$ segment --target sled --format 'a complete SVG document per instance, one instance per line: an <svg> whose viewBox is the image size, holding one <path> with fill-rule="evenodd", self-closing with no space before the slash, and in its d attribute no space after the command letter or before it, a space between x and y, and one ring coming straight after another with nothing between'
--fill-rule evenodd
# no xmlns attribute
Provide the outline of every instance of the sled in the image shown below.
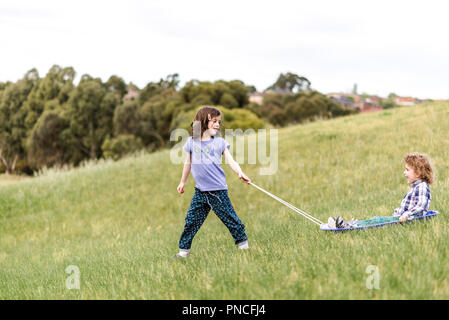
<svg viewBox="0 0 449 320"><path fill-rule="evenodd" d="M393 221L362 226L357 226L357 222L367 221L368 220L364 220L356 221L352 227L336 228L329 228L327 224L322 224L320 225L320 229L324 231L331 231L336 233L339 232L349 231L356 230L360 230L377 227L381 227L387 225L396 224L401 223L402 224L412 222L418 220L425 220L430 219L438 215L440 213L437 211L427 211L425 215L417 217L411 220L407 220L406 222Z"/></svg>

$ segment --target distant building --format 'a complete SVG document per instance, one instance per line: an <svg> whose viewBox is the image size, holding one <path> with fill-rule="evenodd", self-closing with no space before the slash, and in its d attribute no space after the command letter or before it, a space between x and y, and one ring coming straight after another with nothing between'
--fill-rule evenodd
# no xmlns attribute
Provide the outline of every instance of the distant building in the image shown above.
<svg viewBox="0 0 449 320"><path fill-rule="evenodd" d="M264 92L267 93L276 93L285 95L286 94L291 94L293 93L289 90L288 89L274 88L275 89L270 89Z"/></svg>
<svg viewBox="0 0 449 320"><path fill-rule="evenodd" d="M382 110L381 102L386 99L375 95L359 95L352 93L329 93L325 95L330 98L336 102L341 104L347 107L351 107L357 109L361 112L374 112ZM417 98L411 97L407 97L393 96L394 102L399 106L408 106L415 105L421 103L429 102L429 100L421 100Z"/></svg>
<svg viewBox="0 0 449 320"><path fill-rule="evenodd" d="M377 112L382 110L382 107L380 103L383 99L377 96L368 96L370 97L361 98L360 101L358 108L359 106L360 113Z"/></svg>
<svg viewBox="0 0 449 320"><path fill-rule="evenodd" d="M382 111L382 108L380 104L374 103L364 102L361 107L360 109L360 113L366 113Z"/></svg>
<svg viewBox="0 0 449 320"><path fill-rule="evenodd" d="M249 94L249 102L255 103L261 105L262 105L264 96L264 94L260 92L254 92Z"/></svg>
<svg viewBox="0 0 449 320"><path fill-rule="evenodd" d="M354 108L356 108L356 106L355 102L347 97L343 96L339 96L337 97L330 97L333 101L343 105L347 107Z"/></svg>
<svg viewBox="0 0 449 320"><path fill-rule="evenodd" d="M125 101L128 101L137 100L139 96L139 92L138 92L134 90L128 90L127 94L123 97L124 102Z"/></svg>
<svg viewBox="0 0 449 320"><path fill-rule="evenodd" d="M420 100L417 99L412 97L403 97L395 96L394 99L396 104L402 106L407 106L414 105L420 103Z"/></svg>
<svg viewBox="0 0 449 320"><path fill-rule="evenodd" d="M329 93L325 95L328 97L332 100L347 107L352 108L358 108L358 104L360 103L360 100L358 96L353 94L339 93Z"/></svg>
<svg viewBox="0 0 449 320"><path fill-rule="evenodd" d="M343 105L347 107L359 110L359 112L363 113L370 112L374 112L382 110L380 103L382 100L382 98L377 96L361 97L359 95L351 93L352 94L344 93L329 93L325 95L334 101Z"/></svg>
<svg viewBox="0 0 449 320"><path fill-rule="evenodd" d="M381 101L384 100L384 99L378 96L374 95L373 95L369 97L372 102L380 104Z"/></svg>

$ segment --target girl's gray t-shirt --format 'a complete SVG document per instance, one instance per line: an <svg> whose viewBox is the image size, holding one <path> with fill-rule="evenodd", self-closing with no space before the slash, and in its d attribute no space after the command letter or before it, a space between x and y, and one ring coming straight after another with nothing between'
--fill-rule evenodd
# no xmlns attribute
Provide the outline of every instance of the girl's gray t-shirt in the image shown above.
<svg viewBox="0 0 449 320"><path fill-rule="evenodd" d="M225 174L221 166L223 153L226 148L230 149L230 145L222 137L213 137L207 141L202 141L189 137L183 148L187 153L191 153L192 157L191 172L196 183L195 187L202 191L206 191L227 190L227 187Z"/></svg>

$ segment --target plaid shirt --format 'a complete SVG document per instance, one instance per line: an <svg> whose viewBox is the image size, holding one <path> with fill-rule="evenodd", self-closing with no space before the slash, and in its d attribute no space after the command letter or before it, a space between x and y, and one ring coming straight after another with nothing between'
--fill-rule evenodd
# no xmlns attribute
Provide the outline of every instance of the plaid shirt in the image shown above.
<svg viewBox="0 0 449 320"><path fill-rule="evenodd" d="M409 220L410 220L417 216L421 216L426 213L429 208L431 200L431 195L429 185L425 182L419 180L414 182L409 190L403 199L399 208L395 209L393 216L400 217L404 217Z"/></svg>

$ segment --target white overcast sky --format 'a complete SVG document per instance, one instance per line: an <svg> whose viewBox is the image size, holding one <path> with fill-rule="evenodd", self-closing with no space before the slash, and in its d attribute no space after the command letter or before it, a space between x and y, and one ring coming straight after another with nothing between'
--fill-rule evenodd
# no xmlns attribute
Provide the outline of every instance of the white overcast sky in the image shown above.
<svg viewBox="0 0 449 320"><path fill-rule="evenodd" d="M132 82L142 88L150 81L156 81L172 73L180 74L181 85L192 79L207 81L239 79L261 91L273 83L281 72L291 72L307 77L312 83L313 88L324 93L348 91L357 83L359 93L364 92L385 96L392 92L401 95L422 98L449 99L449 4L445 1L383 0L369 1L365 0L253 1L238 0L138 1L102 1L92 0L63 1L41 0L37 1L1 0L0 5L0 81L16 81L32 68L36 67L42 78L53 64L73 67L77 73L77 80L84 73L107 80L111 75L118 75L128 82Z"/></svg>

